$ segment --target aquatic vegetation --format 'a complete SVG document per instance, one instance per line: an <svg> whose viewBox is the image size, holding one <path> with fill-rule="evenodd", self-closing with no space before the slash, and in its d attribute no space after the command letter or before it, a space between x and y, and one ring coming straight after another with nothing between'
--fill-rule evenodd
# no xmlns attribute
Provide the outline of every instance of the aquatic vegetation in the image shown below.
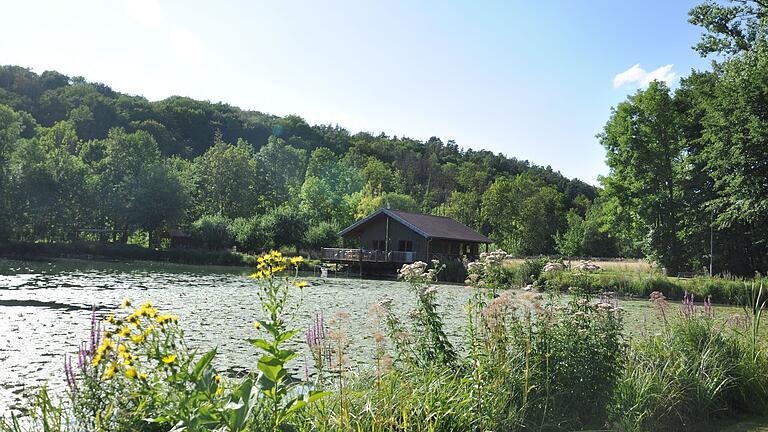
<svg viewBox="0 0 768 432"><path fill-rule="evenodd" d="M370 306L372 358L367 367L351 365L350 314L341 310L328 319L320 311L305 330L292 326L308 285L297 278L296 268L302 260L272 252L259 257L253 276L261 310L253 326L260 337L248 340L257 350L252 373L230 377L214 368L215 349L201 356L186 345L180 319L147 302L134 307L126 299L120 310L100 321L92 314L90 336L74 356L64 358L67 401L57 401L43 388L23 416L0 421L0 431L48 430L52 431L213 430L241 431L464 430L693 430L718 419L763 412L768 406L768 382L763 373L768 364L765 344L757 338L765 299L761 288L748 286L744 313L726 320L715 316L709 297L698 303L694 294L685 293L679 303L658 291L648 297L664 330L654 335L628 340L623 330L625 311L616 296L576 289L565 299L555 290L544 292L505 289L497 278L504 259L486 258L471 266L465 285L472 292L465 307L468 325L460 344L446 336L445 314L437 302L439 263L406 264L399 274L415 300L410 312L396 306L404 299L384 298ZM308 347L303 376L295 376L299 333Z"/></svg>

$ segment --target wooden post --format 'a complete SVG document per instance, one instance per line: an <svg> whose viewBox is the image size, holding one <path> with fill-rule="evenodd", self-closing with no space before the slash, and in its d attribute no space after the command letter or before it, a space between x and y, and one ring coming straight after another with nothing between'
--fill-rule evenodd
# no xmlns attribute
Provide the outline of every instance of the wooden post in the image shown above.
<svg viewBox="0 0 768 432"><path fill-rule="evenodd" d="M388 254L389 248L388 250L389 242L389 216L385 214L386 218L385 239L385 261L389 261L388 258Z"/></svg>

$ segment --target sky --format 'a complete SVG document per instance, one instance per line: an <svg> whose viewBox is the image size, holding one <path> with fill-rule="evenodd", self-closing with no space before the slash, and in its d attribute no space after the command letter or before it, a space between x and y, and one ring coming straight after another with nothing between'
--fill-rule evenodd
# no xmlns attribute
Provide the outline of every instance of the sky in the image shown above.
<svg viewBox="0 0 768 432"><path fill-rule="evenodd" d="M687 23L687 12L697 0L430 1L302 0L249 1L105 0L26 0L4 5L0 29L0 63L28 67L37 73L52 70L106 84L115 90L156 100L175 95L220 102L277 115L298 114L311 123L337 124L353 132L365 131L425 140L433 136L456 141L461 148L484 149L545 166L593 184L608 172L604 151L595 137L610 116L611 108L654 79L664 80L673 86L693 69L706 69L709 63L690 48L699 40L700 30Z"/></svg>

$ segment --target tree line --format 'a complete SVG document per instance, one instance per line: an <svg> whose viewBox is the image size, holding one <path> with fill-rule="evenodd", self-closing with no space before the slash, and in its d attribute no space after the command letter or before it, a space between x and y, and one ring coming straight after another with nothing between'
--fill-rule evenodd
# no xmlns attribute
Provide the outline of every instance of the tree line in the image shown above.
<svg viewBox="0 0 768 432"><path fill-rule="evenodd" d="M705 33L694 49L703 56L713 57L711 70L692 72L673 90L663 83L657 82L629 97L616 107L599 138L606 150L610 173L604 180L600 198L610 210L607 214L613 233L672 271L709 267L711 258L715 273L726 272L744 275L768 271L768 20L768 3L763 1L739 0L724 4L706 1L690 10L690 22L703 28Z"/></svg>
<svg viewBox="0 0 768 432"><path fill-rule="evenodd" d="M556 252L555 235L566 229L566 213L570 208L582 212L597 197L598 189L577 179L568 179L553 170L499 154L459 148L455 142L434 138L424 141L382 134L352 133L336 125L310 125L298 116L277 117L221 104L175 96L158 102L117 92L105 85L51 71L38 74L18 66L2 66L0 74L0 238L15 241L67 242L84 237L126 243L141 238L148 246L159 247L163 234L177 227L194 233L201 245L214 249L236 246L245 252L284 247L314 249L337 244L337 231L381 207L451 216L489 235L515 253L527 255Z"/></svg>

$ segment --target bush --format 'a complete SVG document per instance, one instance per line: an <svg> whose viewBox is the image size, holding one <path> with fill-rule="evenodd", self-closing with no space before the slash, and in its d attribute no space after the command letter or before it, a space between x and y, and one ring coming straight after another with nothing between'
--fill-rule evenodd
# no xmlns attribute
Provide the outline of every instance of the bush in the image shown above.
<svg viewBox="0 0 768 432"><path fill-rule="evenodd" d="M210 250L218 250L230 248L234 243L233 235L230 230L231 220L221 215L205 215L193 223L193 235Z"/></svg>
<svg viewBox="0 0 768 432"><path fill-rule="evenodd" d="M325 247L335 247L339 244L338 228L336 225L329 222L319 222L321 223L309 227L304 236L304 246L312 250L319 250Z"/></svg>
<svg viewBox="0 0 768 432"><path fill-rule="evenodd" d="M246 252L258 252L272 248L271 241L271 236L269 232L264 229L261 218L257 217L249 218L235 218L232 222L228 230L231 232L238 250Z"/></svg>

